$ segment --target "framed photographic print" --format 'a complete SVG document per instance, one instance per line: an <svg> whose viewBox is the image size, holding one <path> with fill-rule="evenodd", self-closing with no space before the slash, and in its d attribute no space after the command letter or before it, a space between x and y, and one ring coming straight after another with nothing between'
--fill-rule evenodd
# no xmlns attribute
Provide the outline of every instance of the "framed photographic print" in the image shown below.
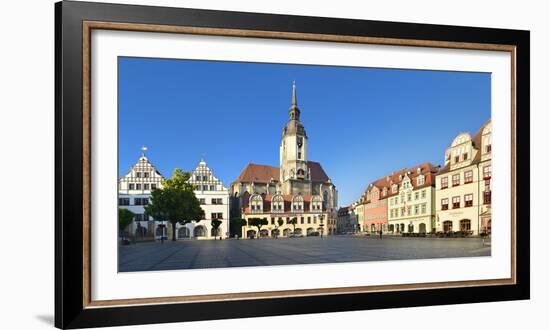
<svg viewBox="0 0 550 330"><path fill-rule="evenodd" d="M59 329L327 312L524 299L529 299L529 31L510 30L95 3L63 1L56 4L56 325Z"/></svg>

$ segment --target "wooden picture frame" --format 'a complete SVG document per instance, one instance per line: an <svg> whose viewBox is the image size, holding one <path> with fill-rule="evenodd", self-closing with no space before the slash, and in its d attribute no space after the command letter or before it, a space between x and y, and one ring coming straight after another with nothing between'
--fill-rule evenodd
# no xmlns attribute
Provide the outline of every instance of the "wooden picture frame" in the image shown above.
<svg viewBox="0 0 550 330"><path fill-rule="evenodd" d="M157 7L62 1L55 5L56 95L56 191L55 202L56 216L55 231L56 279L55 326L61 328L76 328L279 315L301 314L418 306L529 299L530 278L529 241L529 174L530 40L528 31L310 17ZM91 48L91 31L96 29L277 39L444 48L510 52L512 59L512 120L510 127L512 134L511 184L512 188L511 212L512 216L511 265L511 278L499 279L358 287L349 287L208 295L161 297L104 301L94 301L91 297L91 155ZM213 317L210 311L213 307L218 311Z"/></svg>

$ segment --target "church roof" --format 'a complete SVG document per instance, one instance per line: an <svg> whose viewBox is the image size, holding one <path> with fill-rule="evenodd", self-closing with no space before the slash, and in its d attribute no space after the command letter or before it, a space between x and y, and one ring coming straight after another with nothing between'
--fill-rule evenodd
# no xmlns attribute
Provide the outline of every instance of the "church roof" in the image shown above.
<svg viewBox="0 0 550 330"><path fill-rule="evenodd" d="M269 183L273 179L274 183L279 181L280 169L277 167L266 165L249 163L241 172L237 179L233 182L246 182L265 183ZM328 176L322 167L320 163L312 161L308 161L307 163L311 173L311 182L325 182L329 180Z"/></svg>
<svg viewBox="0 0 550 330"><path fill-rule="evenodd" d="M249 163L241 172L237 179L233 182L245 182L268 183L273 179L275 181L279 181L279 168L277 167L266 165Z"/></svg>

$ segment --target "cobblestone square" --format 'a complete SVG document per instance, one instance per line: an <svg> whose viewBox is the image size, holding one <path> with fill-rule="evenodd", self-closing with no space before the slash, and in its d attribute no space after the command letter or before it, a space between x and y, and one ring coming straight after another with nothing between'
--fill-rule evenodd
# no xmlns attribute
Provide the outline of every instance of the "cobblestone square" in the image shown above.
<svg viewBox="0 0 550 330"><path fill-rule="evenodd" d="M193 240L165 241L162 245L159 241L140 243L119 247L119 271L122 272L236 267L308 264L396 260L467 257L482 257L491 255L491 248L479 238L408 238L396 237L372 238L357 236L330 236L321 238L317 237L266 239Z"/></svg>

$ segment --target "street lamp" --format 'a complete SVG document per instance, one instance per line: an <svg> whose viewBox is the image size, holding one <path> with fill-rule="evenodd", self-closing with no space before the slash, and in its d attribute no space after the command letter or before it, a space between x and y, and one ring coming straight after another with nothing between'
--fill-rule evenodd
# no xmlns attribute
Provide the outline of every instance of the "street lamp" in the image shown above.
<svg viewBox="0 0 550 330"><path fill-rule="evenodd" d="M319 217L320 221L321 222L319 226L321 227L321 231L320 235L321 239L323 237L324 225L323 221L324 217L325 216L321 214Z"/></svg>

